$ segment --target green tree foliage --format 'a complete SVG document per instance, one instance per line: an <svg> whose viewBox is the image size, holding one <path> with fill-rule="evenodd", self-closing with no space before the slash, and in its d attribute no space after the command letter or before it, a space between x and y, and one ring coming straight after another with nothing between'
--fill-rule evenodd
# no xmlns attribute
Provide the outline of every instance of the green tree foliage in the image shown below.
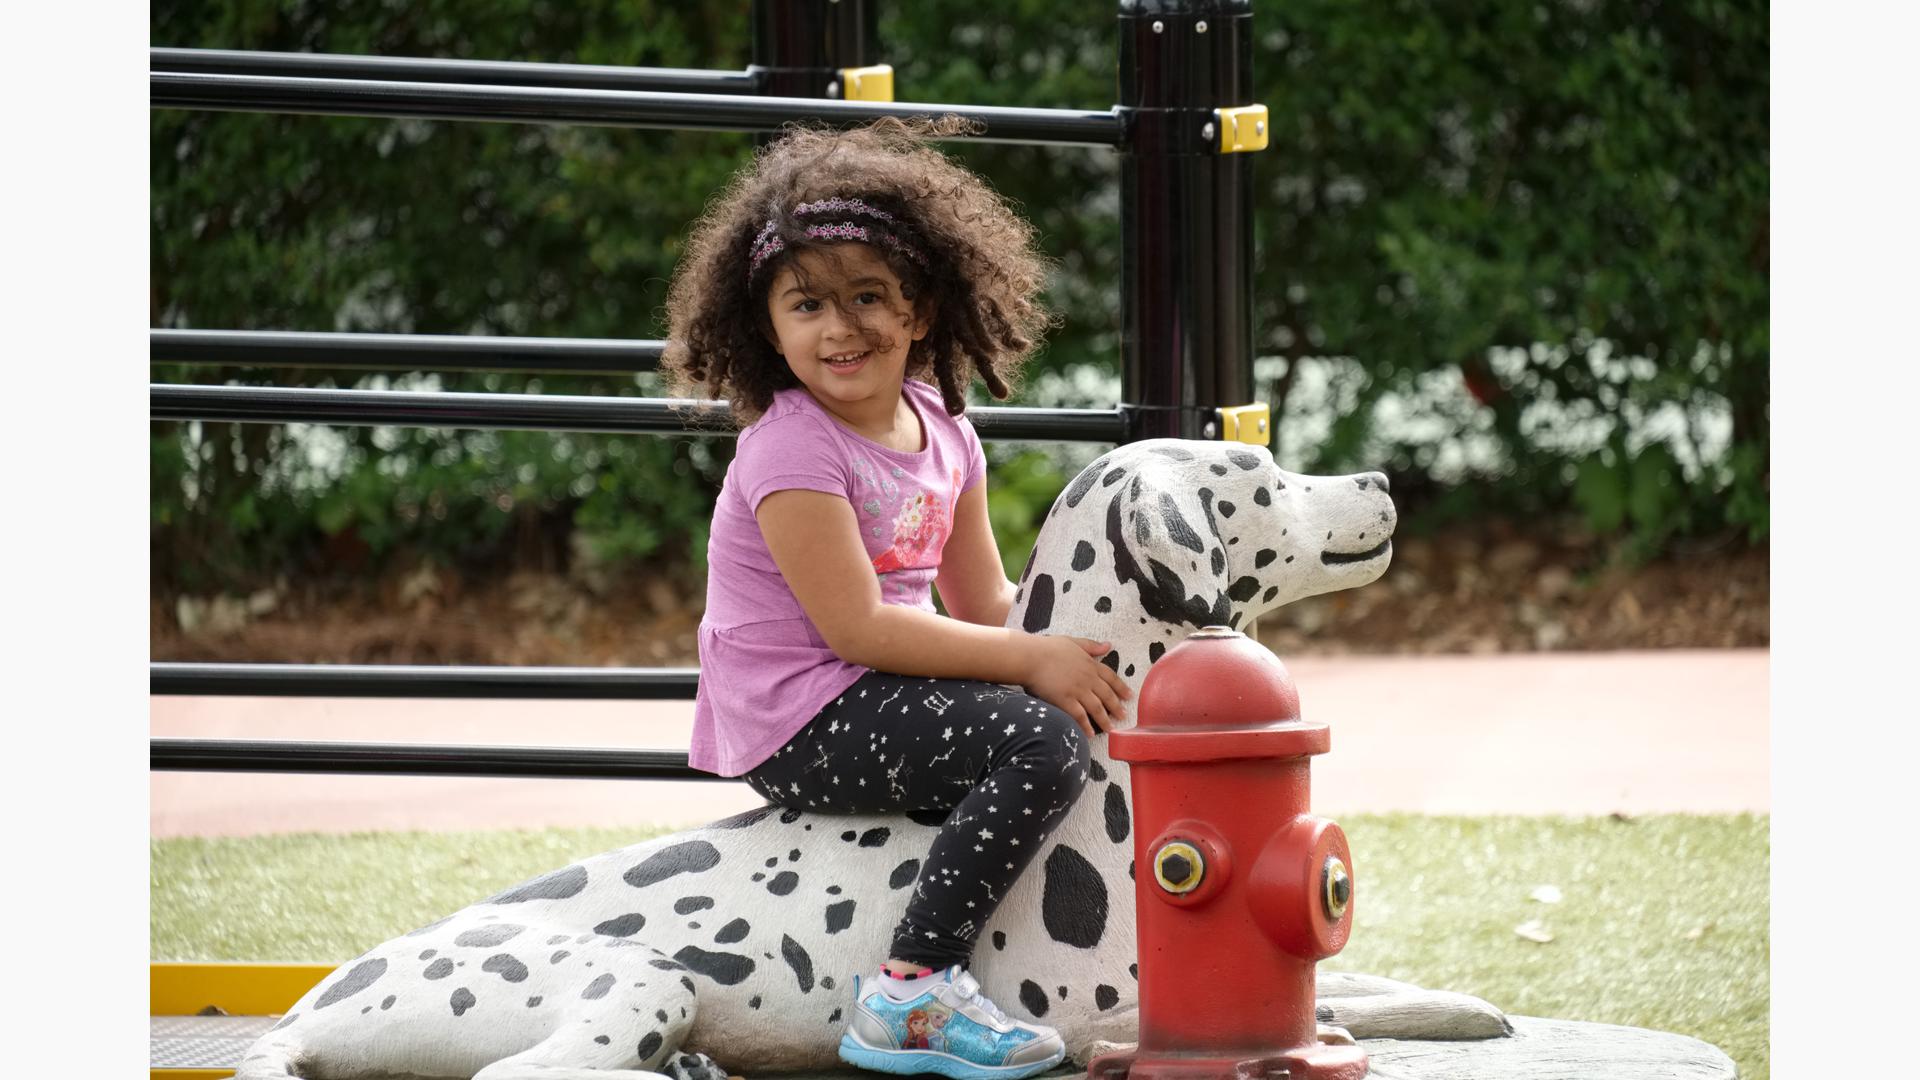
<svg viewBox="0 0 1920 1080"><path fill-rule="evenodd" d="M1254 6L1256 98L1270 107L1274 143L1256 162L1256 339L1263 354L1284 359L1268 394L1280 414L1315 360L1341 357L1354 378L1325 439L1289 448L1291 465L1308 468L1389 467L1399 491L1440 512L1582 510L1593 524L1643 538L1734 528L1761 539L1767 526L1767 18L1759 3L1596 4L1566 0L1445 4L1297 2ZM661 304L687 226L753 145L739 134L154 110L151 117L153 326L638 338L662 335ZM574 531L607 556L697 565L729 441L506 432L155 423L151 466L155 581L183 588L232 587L288 569L351 567L401 551L468 563L564 554ZM325 4L156 3L151 43L161 46L738 69L749 61L748 5L625 0L354 0ZM934 0L885 7L879 36L902 99L1105 109L1115 100L1113 6ZM1029 213L1061 271L1050 296L1065 318L1035 370L1118 363L1118 157L1106 150L949 144ZM657 395L647 377L393 373L160 366L156 380ZM1035 454L997 454L995 519L1014 565L1060 478ZM1427 401L1464 383L1478 394L1430 425L1393 424L1393 400ZM1449 472L1438 443L1468 437L1489 448L1487 468Z"/></svg>

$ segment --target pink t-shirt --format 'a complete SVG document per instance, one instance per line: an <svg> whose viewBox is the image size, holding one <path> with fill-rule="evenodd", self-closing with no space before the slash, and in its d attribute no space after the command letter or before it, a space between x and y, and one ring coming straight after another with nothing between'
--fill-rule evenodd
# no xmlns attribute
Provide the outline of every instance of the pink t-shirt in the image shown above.
<svg viewBox="0 0 1920 1080"><path fill-rule="evenodd" d="M934 610L931 593L960 494L982 481L986 464L979 440L968 420L947 415L938 388L909 379L902 393L921 420L926 446L914 454L888 449L839 425L802 388L780 391L765 414L742 433L715 509L709 540L707 606L698 637L700 672L689 764L725 776L740 776L765 760L868 669L842 660L829 648L791 592L766 546L754 514L763 498L779 490L803 489L843 496L852 507L885 602Z"/></svg>

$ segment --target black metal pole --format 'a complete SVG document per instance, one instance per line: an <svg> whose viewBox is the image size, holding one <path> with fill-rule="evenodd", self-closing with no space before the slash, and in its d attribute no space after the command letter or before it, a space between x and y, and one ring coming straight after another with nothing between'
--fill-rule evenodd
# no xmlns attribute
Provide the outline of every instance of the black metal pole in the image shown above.
<svg viewBox="0 0 1920 1080"><path fill-rule="evenodd" d="M150 69L157 72L274 76L384 81L508 85L514 86L723 94L761 94L750 71L736 71L348 55L175 48L151 48Z"/></svg>
<svg viewBox="0 0 1920 1080"><path fill-rule="evenodd" d="M726 779L688 766L686 752L668 750L530 746L494 746L262 740L214 740L159 738L150 740L150 770L183 771L482 776L503 777L704 780Z"/></svg>
<svg viewBox="0 0 1920 1080"><path fill-rule="evenodd" d="M174 696L229 696L596 700L693 700L699 676L695 668L618 668L385 665L249 664L157 662L150 664L150 694Z"/></svg>
<svg viewBox="0 0 1920 1080"><path fill-rule="evenodd" d="M737 434L725 403L688 400L564 395L348 390L164 384L150 384L150 417L154 420L194 420L277 423L296 422L342 425L375 425L729 436ZM967 411L982 436L997 440L1117 442L1125 428L1121 410L985 407Z"/></svg>
<svg viewBox="0 0 1920 1080"><path fill-rule="evenodd" d="M967 138L985 142L1118 146L1124 136L1118 112L855 101L555 88L155 72L150 75L150 107L349 116L383 116L524 123L573 123L645 128L774 132L790 121L817 120L841 127L861 126L883 116L934 117L951 114L979 121L984 132Z"/></svg>
<svg viewBox="0 0 1920 1080"><path fill-rule="evenodd" d="M1122 398L1131 407L1130 438L1210 438L1214 407L1252 401L1251 154L1219 152L1213 110L1252 103L1250 0L1121 0L1119 20L1119 100L1129 128L1122 166L1123 291Z"/></svg>
<svg viewBox="0 0 1920 1080"><path fill-rule="evenodd" d="M753 32L752 47L753 61L747 72L755 79L756 93L780 97L809 98L841 98L837 72L844 68L863 67L883 62L876 50L877 3L870 0L754 0L752 7Z"/></svg>
<svg viewBox="0 0 1920 1080"><path fill-rule="evenodd" d="M431 370L506 371L552 373L632 373L656 370L666 342L658 340L579 339L446 335L154 329L149 332L151 362L266 367L314 367L392 371Z"/></svg>

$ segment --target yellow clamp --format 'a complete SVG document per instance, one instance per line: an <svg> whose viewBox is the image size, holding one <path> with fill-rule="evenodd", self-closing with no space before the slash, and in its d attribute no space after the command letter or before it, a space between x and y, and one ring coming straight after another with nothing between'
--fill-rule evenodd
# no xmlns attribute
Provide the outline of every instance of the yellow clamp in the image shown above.
<svg viewBox="0 0 1920 1080"><path fill-rule="evenodd" d="M1219 437L1224 441L1234 441L1257 446L1267 446L1271 443L1269 406L1261 401L1248 405L1216 408L1219 419Z"/></svg>
<svg viewBox="0 0 1920 1080"><path fill-rule="evenodd" d="M1238 107L1215 109L1214 114L1219 142L1218 148L1221 153L1254 152L1266 149L1269 141L1268 109L1264 105L1254 104Z"/></svg>
<svg viewBox="0 0 1920 1080"><path fill-rule="evenodd" d="M890 65L882 64L863 67L840 69L841 99L848 101L873 101L890 102L894 100L893 79L893 70Z"/></svg>

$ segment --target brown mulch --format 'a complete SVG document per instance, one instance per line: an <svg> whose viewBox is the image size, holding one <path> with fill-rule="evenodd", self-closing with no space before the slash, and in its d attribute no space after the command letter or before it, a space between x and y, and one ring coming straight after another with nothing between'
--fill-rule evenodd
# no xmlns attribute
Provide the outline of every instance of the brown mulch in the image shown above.
<svg viewBox="0 0 1920 1080"><path fill-rule="evenodd" d="M1494 523L1479 529L1397 539L1392 567L1380 582L1365 588L1303 600L1260 619L1259 637L1282 655L1491 653L1548 650L1763 647L1769 643L1769 551L1730 543L1679 548L1635 566L1589 537ZM490 580L463 580L447 571L424 566L371 584L344 587L295 582L242 597L154 597L150 606L151 654L154 661L623 666L692 666L702 583L663 576L626 580L603 574L516 573Z"/></svg>

